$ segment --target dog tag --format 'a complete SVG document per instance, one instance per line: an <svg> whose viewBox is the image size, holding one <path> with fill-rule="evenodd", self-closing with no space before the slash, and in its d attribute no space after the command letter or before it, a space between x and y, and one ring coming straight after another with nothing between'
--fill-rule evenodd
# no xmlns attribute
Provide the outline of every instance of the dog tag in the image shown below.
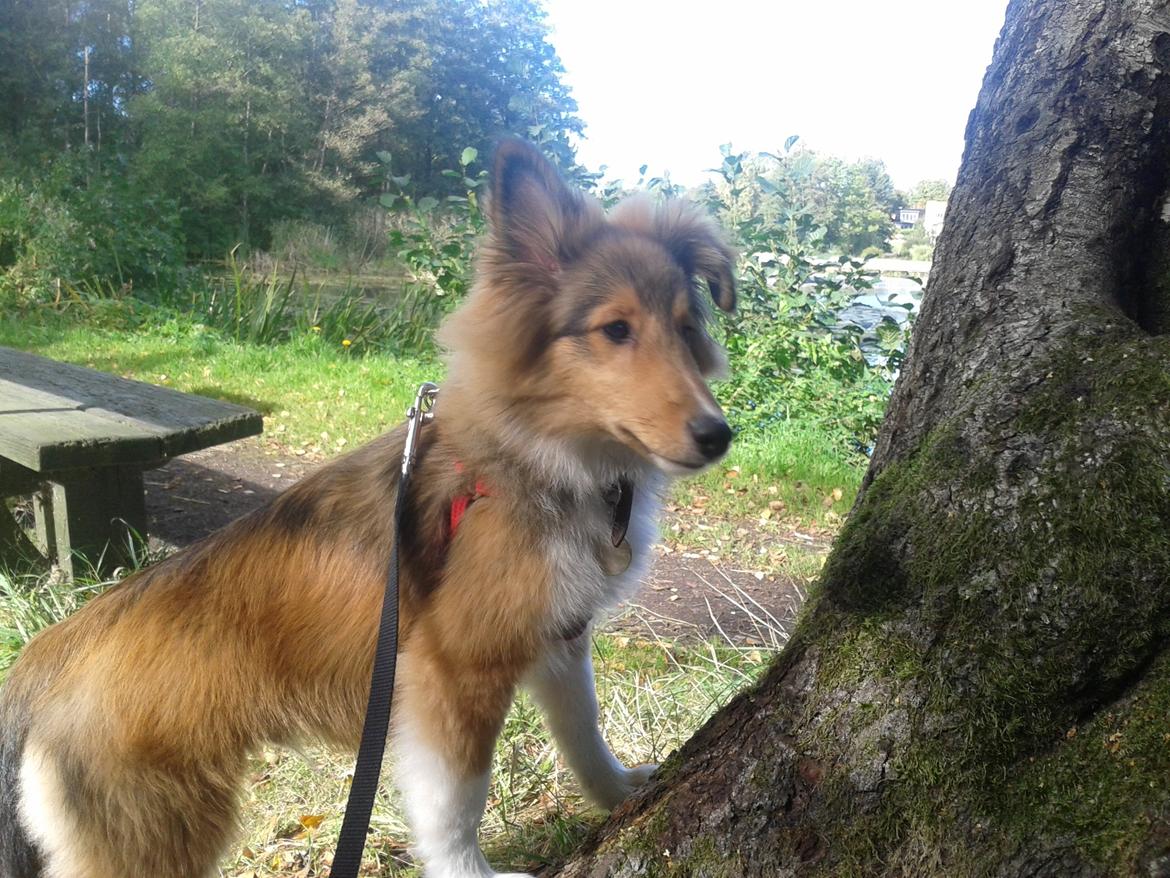
<svg viewBox="0 0 1170 878"><path fill-rule="evenodd" d="M598 552L600 565L605 574L609 576L620 575L630 568L632 560L632 548L628 540L623 540L615 547L604 542L600 544Z"/></svg>

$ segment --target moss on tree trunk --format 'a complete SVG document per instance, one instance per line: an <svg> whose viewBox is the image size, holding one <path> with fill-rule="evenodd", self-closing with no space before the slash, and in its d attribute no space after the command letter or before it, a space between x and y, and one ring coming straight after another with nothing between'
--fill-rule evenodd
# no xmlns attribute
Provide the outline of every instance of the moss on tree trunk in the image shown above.
<svg viewBox="0 0 1170 878"><path fill-rule="evenodd" d="M863 491L793 639L762 682L720 712L665 767L657 783L617 811L561 876L1004 875L1170 875L1170 347L1166 261L1170 140L1170 9L1155 0L1015 0L968 130L968 145L922 313Z"/></svg>

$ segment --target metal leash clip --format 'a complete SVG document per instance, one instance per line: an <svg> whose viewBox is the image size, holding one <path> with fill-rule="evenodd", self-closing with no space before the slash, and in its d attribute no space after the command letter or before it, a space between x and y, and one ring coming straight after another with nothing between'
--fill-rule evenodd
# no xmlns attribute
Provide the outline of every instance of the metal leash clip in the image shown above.
<svg viewBox="0 0 1170 878"><path fill-rule="evenodd" d="M421 424L431 421L434 417L434 406L439 390L439 386L431 382L424 382L419 388L413 405L406 411L407 429L401 471L404 478L408 475L415 459L418 436L418 429Z"/></svg>

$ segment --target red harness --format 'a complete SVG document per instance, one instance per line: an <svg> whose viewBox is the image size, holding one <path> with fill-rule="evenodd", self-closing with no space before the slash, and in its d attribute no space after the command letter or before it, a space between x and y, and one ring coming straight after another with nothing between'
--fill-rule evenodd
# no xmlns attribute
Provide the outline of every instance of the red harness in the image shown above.
<svg viewBox="0 0 1170 878"><path fill-rule="evenodd" d="M492 495L486 484L483 480L477 479L472 493L457 496L452 499L449 515L449 527L448 540L453 539L460 523L468 508L475 500ZM465 468L461 460L455 460L454 465L456 472L463 473Z"/></svg>
<svg viewBox="0 0 1170 878"><path fill-rule="evenodd" d="M450 527L449 532L449 538L453 539L460 523L470 504L482 497L490 496L490 492L483 480L477 480L473 493L456 496L452 501L449 514ZM461 465L457 464L458 469L462 469Z"/></svg>

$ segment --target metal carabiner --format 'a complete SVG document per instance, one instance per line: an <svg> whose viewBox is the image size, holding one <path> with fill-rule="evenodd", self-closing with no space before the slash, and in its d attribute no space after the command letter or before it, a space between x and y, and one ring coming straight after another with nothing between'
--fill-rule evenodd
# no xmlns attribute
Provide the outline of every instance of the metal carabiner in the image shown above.
<svg viewBox="0 0 1170 878"><path fill-rule="evenodd" d="M434 416L433 408L439 391L439 386L431 382L424 382L418 389L414 403L406 412L407 424L407 431L404 448L401 472L404 479L408 474L414 462L418 436L418 429L422 424L433 420Z"/></svg>

